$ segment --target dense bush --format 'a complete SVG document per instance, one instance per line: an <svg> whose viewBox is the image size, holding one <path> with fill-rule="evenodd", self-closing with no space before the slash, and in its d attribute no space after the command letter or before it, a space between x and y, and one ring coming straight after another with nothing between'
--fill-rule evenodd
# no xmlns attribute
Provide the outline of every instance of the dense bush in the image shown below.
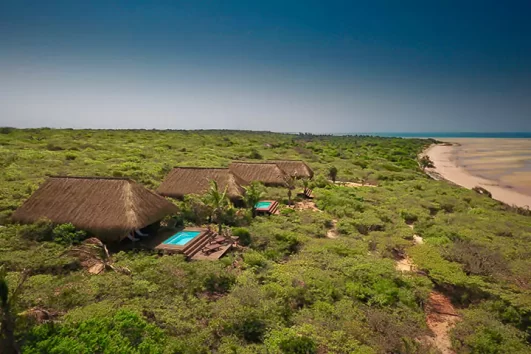
<svg viewBox="0 0 531 354"><path fill-rule="evenodd" d="M98 353L164 353L166 348L166 337L162 330L147 322L137 314L123 310L118 312L112 317L96 318L77 323L69 323L58 325L50 323L35 327L29 334L23 349L24 353Z"/></svg>
<svg viewBox="0 0 531 354"><path fill-rule="evenodd" d="M49 241L53 240L53 235L54 227L51 221L44 219L39 219L36 223L22 226L19 231L22 238L29 240L40 241Z"/></svg>
<svg viewBox="0 0 531 354"><path fill-rule="evenodd" d="M54 242L64 245L73 245L78 244L87 237L87 233L81 230L77 230L71 223L64 224L58 225L53 229L52 234Z"/></svg>
<svg viewBox="0 0 531 354"><path fill-rule="evenodd" d="M134 131L15 129L0 135L0 262L8 269L8 284L15 284L23 269L29 274L13 306L17 319L16 336L26 352L125 352L224 353L432 353L436 350L418 340L428 335L423 307L434 287L462 306L463 319L452 334L455 352L518 353L528 350L530 264L529 249L531 226L528 210L508 207L470 191L426 178L418 166L417 155L431 141L356 136L344 137L221 131ZM56 227L44 220L34 225L13 225L8 217L50 174L128 176L154 190L172 166L224 167L235 159L250 159L304 159L316 172L311 184L319 211L287 209L279 215L252 218L250 210L232 209L224 221L245 246L218 261L186 261L182 255L161 256L140 247L111 253L111 268L97 276L90 275L67 250L84 237L69 225ZM200 197L188 196L185 201L175 201L180 210L176 222L185 226L208 225L212 211ZM328 182L329 168L335 165L342 181L359 181L379 186L341 187ZM420 273L397 273L394 260L408 254ZM266 187L262 198L287 202L286 188ZM48 325L25 318L41 310L52 320ZM422 237L424 244L414 245L413 233ZM326 238L330 231L338 231L337 239Z"/></svg>
<svg viewBox="0 0 531 354"><path fill-rule="evenodd" d="M235 236L239 237L239 243L244 246L247 246L251 244L251 235L248 229L244 228L233 228L231 233Z"/></svg>

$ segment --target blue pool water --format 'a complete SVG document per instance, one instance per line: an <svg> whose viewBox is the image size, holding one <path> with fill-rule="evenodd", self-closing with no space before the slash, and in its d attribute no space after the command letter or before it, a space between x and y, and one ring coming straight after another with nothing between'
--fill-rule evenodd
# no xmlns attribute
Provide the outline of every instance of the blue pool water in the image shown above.
<svg viewBox="0 0 531 354"><path fill-rule="evenodd" d="M255 209L265 209L269 208L272 203L272 202L267 201L262 201L255 204Z"/></svg>
<svg viewBox="0 0 531 354"><path fill-rule="evenodd" d="M175 245L179 245L181 246L185 245L202 232L199 231L180 231L163 242L163 244Z"/></svg>

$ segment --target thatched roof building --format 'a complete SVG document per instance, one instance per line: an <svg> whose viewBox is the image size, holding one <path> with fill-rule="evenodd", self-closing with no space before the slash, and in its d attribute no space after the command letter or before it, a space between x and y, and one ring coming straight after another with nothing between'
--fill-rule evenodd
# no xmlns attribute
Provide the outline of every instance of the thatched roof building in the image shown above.
<svg viewBox="0 0 531 354"><path fill-rule="evenodd" d="M286 186L286 181L289 176L275 163L264 163L242 162L234 162L229 165L230 171L237 175L247 182L257 181L262 183L267 186Z"/></svg>
<svg viewBox="0 0 531 354"><path fill-rule="evenodd" d="M57 224L66 223L71 223L78 228L88 231L104 241L118 241L124 238L131 230L140 229L152 224L171 214L178 212L176 206L162 197L150 191L141 185L127 178L72 177L51 177L20 207L13 213L12 220L24 223L32 223L42 218L46 218Z"/></svg>
<svg viewBox="0 0 531 354"><path fill-rule="evenodd" d="M270 160L266 162L271 162L276 164L290 176L296 178L306 178L310 179L313 178L314 174L313 170L302 160Z"/></svg>
<svg viewBox="0 0 531 354"><path fill-rule="evenodd" d="M176 198L182 198L188 194L204 194L210 187L210 180L217 181L218 187L222 192L227 187L227 194L231 200L235 201L242 199L245 193L244 185L248 185L246 181L233 173L227 168L212 168L190 167L176 167L167 175L157 190L160 195Z"/></svg>

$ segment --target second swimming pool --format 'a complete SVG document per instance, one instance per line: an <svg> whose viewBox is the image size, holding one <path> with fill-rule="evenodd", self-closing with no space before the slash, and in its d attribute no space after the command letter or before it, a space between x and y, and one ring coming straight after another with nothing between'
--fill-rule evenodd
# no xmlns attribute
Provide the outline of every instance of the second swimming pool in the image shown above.
<svg viewBox="0 0 531 354"><path fill-rule="evenodd" d="M172 245L183 246L185 245L201 233L201 231L188 231L184 230L177 233L169 238L163 242L163 244Z"/></svg>
<svg viewBox="0 0 531 354"><path fill-rule="evenodd" d="M271 201L261 201L255 204L255 209L266 209L270 207L272 203Z"/></svg>

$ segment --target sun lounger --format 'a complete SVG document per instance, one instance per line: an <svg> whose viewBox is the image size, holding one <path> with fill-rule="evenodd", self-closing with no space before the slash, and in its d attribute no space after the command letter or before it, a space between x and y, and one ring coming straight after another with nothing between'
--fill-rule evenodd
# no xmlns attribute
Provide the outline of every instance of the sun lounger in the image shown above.
<svg viewBox="0 0 531 354"><path fill-rule="evenodd" d="M206 246L202 249L202 252L207 255L220 249L221 245L222 244L216 243L214 244L210 244Z"/></svg>
<svg viewBox="0 0 531 354"><path fill-rule="evenodd" d="M221 243L219 244L226 242L226 238L222 236L219 235L217 236L210 241L211 244L216 243Z"/></svg>

